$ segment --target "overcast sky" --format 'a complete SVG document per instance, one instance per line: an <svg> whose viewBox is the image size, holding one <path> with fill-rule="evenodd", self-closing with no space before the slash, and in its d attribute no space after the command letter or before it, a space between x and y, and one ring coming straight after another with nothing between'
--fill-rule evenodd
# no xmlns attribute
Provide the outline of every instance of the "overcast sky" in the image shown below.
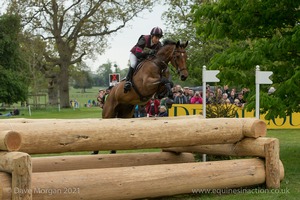
<svg viewBox="0 0 300 200"><path fill-rule="evenodd" d="M109 40L110 44L110 48L106 50L106 53L100 56L97 56L97 59L94 61L90 60L86 60L86 62L92 71L96 71L100 65L104 64L108 62L108 60L114 64L116 64L122 69L127 68L128 66L129 51L136 43L140 35L150 34L151 28L158 26L165 30L165 26L161 18L162 13L167 10L167 6L158 5L154 7L152 12L145 11L139 14L139 17L131 21L127 27L122 29L117 35L110 38Z"/></svg>

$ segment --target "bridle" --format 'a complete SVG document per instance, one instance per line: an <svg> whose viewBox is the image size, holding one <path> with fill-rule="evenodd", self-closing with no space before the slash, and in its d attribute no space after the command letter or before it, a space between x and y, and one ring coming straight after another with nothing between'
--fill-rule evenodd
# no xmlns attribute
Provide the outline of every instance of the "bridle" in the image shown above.
<svg viewBox="0 0 300 200"><path fill-rule="evenodd" d="M176 66L173 66L176 68L177 72L177 74L180 74L181 71L187 70L187 69L186 67L182 68L179 68L179 65L177 61L179 59L175 58L177 57L176 53L180 53L180 56L183 57L184 57L185 53L186 55L186 50L176 50L176 49L173 51L172 58Z"/></svg>
<svg viewBox="0 0 300 200"><path fill-rule="evenodd" d="M177 60L179 60L175 57L177 57L176 53L180 53L181 58L182 56L183 58L186 53L186 50L185 49L181 50L177 50L175 45L171 55L166 59L167 61L167 62L160 60L159 63L155 62L158 67L163 71L167 69L168 67L168 63L173 60L173 61L175 65L175 66L173 65L177 72L177 74L180 74L181 71L187 70L187 68L186 67L182 68L179 68L179 64ZM173 71L174 71L173 68L169 68ZM153 56L156 57L156 56L157 55Z"/></svg>

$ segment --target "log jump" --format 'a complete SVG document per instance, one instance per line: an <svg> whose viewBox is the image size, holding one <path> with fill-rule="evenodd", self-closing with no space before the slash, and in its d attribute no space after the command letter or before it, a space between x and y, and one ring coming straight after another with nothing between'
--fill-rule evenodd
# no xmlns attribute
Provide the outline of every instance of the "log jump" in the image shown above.
<svg viewBox="0 0 300 200"><path fill-rule="evenodd" d="M77 151L108 150L112 149L119 150L144 149L151 148L162 148L184 146L191 146L203 144L228 144L235 143L241 140L245 137L257 138L266 135L266 124L260 120L250 118L246 119L228 118L218 119L218 123L213 119L205 119L197 116L184 119L180 118L176 119L162 119L158 120L152 119L147 120L133 119L103 119L93 123L86 120L81 121L77 120L72 121L68 120L52 120L33 123L13 123L14 130L22 135L22 145L19 151L31 154L58 153ZM7 123L0 123L0 130L6 130L11 128L11 124Z"/></svg>
<svg viewBox="0 0 300 200"><path fill-rule="evenodd" d="M265 122L254 118L229 118L205 119L200 116L189 116L187 117L120 119L47 120L18 119L0 120L0 190L0 199L26 200L37 199L76 199L94 200L99 199L128 199L149 198L189 193L194 189L212 189L235 188L266 184L267 188L279 188L284 175L284 168L279 157L279 141L274 138L266 138L267 131ZM162 152L124 153L113 155L109 154L89 155L73 155L32 157L33 154L58 153L86 151L97 150L112 150L162 149ZM196 162L193 153L202 153L216 155L222 155L245 156L254 158L207 162Z"/></svg>

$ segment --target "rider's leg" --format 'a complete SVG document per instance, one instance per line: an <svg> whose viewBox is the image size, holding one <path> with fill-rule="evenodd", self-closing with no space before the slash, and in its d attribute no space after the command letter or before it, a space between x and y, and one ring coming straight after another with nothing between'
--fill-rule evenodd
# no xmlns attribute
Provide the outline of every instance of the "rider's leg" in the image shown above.
<svg viewBox="0 0 300 200"><path fill-rule="evenodd" d="M132 86L132 83L131 83L134 70L137 64L137 57L132 53L130 53L129 62L130 60L130 65L128 73L126 77L126 82L124 86L124 92L126 93L128 90L129 92Z"/></svg>

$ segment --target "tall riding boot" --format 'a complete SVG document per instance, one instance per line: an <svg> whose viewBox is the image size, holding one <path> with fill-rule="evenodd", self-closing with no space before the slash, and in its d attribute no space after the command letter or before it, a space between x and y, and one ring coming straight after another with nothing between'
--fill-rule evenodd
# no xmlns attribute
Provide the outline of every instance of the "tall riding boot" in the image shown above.
<svg viewBox="0 0 300 200"><path fill-rule="evenodd" d="M131 90L132 84L133 83L131 83L134 70L134 68L130 67L129 68L129 69L128 73L126 77L126 82L124 86L124 93L126 93Z"/></svg>

